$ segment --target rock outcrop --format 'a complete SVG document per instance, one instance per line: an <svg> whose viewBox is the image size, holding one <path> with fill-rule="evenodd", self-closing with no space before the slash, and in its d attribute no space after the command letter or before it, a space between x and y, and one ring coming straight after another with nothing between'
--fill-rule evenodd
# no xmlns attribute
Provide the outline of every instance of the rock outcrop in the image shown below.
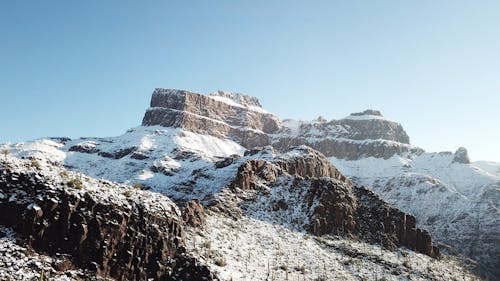
<svg viewBox="0 0 500 281"><path fill-rule="evenodd" d="M269 192L266 187L273 188L278 182L280 187L290 182L288 194L300 194L295 196L285 196L275 202L271 200L269 210L285 210L290 206L294 206L296 212L298 206L307 217L299 220L309 222L302 227L314 235L336 234L343 235L351 235L372 243L379 243L388 248L403 246L435 258L440 255L439 250L433 246L431 236L427 231L416 228L416 218L390 206L372 192L364 188L355 186L333 166L328 161L324 156L308 147L302 146L294 149L273 161L261 160L248 160L238 168L237 174L231 185L234 192L244 191L254 191L261 192L266 196ZM297 202L287 202L287 198L299 198Z"/></svg>
<svg viewBox="0 0 500 281"><path fill-rule="evenodd" d="M469 164L471 163L470 159L468 155L467 149L463 147L459 147L461 148L458 148L454 155L453 161L454 163Z"/></svg>
<svg viewBox="0 0 500 281"><path fill-rule="evenodd" d="M13 171L6 165L0 165L0 225L13 228L34 250L53 255L62 253L71 256L71 263L80 268L91 270L104 277L110 277L116 280L210 280L214 278L211 272L188 254L184 248L184 225L177 207L166 197L159 195L142 195L141 191L127 190L105 182L87 182L95 187L82 189L82 182L78 178L71 181L80 181L80 184L68 184L52 180L39 173L17 172Z"/></svg>
<svg viewBox="0 0 500 281"><path fill-rule="evenodd" d="M245 147L264 146L270 144L269 134L276 132L281 126L279 119L273 115L263 111L257 99L241 94L233 94L221 92L207 96L183 90L156 89L153 94L150 107L144 116L142 124L148 126L158 125L168 127L180 127L193 132L234 139Z"/></svg>
<svg viewBox="0 0 500 281"><path fill-rule="evenodd" d="M182 211L182 217L185 223L190 226L195 227L200 227L204 225L205 225L205 217L204 208L199 199L194 199L194 200L187 201L185 206Z"/></svg>
<svg viewBox="0 0 500 281"><path fill-rule="evenodd" d="M422 149L410 145L408 136L400 124L385 119L379 111L367 110L359 113L354 113L344 119L327 121L323 120L319 120L311 122L301 122L286 120L283 123L283 127L278 133L273 136L273 146L280 151L285 151L291 147L299 145L307 145L319 151L328 157L335 157L341 159L353 160L365 157L373 157L386 159L396 154L402 154L407 152L422 153Z"/></svg>
<svg viewBox="0 0 500 281"><path fill-rule="evenodd" d="M440 254L438 247L432 245L432 240L430 234L425 230L420 229L416 227L416 218L397 209L390 206L371 191L361 187L355 186L353 190L359 203L359 207L357 208L356 219L364 223L357 225L357 230L368 240L377 241L389 248L396 246L404 246L415 251L437 258Z"/></svg>
<svg viewBox="0 0 500 281"><path fill-rule="evenodd" d="M155 89L151 101L150 107L145 114L142 125L147 126L158 125L168 127L179 127L193 132L212 135L217 137L230 138L249 149L255 147L271 145L280 151L285 151L295 146L302 145L307 145L319 151L329 157L333 156L340 159L357 159L370 156L387 159L394 155L409 152L419 153L424 151L409 144L409 138L400 124L385 119L379 111L373 110L368 110L358 113L354 113L344 119L327 121L322 117L315 121L309 122L302 122L287 120L282 122L275 116L263 110L257 98L241 94L220 91L208 96L184 90L162 89ZM88 148L74 147L76 151L84 150L88 152Z"/></svg>
<svg viewBox="0 0 500 281"><path fill-rule="evenodd" d="M250 190L256 187L255 177L260 178L268 182L274 182L278 177L284 173L301 178L306 177L317 178L326 177L336 179L348 183L350 181L333 166L328 161L325 157L316 151L305 146L298 146L291 150L300 153L300 156L283 157L277 160L272 162L260 159L247 161L238 168L237 176L233 181L232 186L237 187L243 190ZM257 153L258 149L252 152Z"/></svg>

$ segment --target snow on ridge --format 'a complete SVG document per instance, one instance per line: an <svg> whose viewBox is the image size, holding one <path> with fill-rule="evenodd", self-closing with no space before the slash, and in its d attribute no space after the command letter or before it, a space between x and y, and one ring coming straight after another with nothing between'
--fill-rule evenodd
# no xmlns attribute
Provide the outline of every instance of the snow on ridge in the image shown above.
<svg viewBox="0 0 500 281"><path fill-rule="evenodd" d="M245 94L228 92L224 91L217 91L206 96L212 99L232 106L233 106L247 109L253 111L265 114L269 114L269 112L262 108L257 98L249 96Z"/></svg>
<svg viewBox="0 0 500 281"><path fill-rule="evenodd" d="M495 176L500 177L500 163L495 162L491 161L476 161L472 163L472 165L490 174Z"/></svg>

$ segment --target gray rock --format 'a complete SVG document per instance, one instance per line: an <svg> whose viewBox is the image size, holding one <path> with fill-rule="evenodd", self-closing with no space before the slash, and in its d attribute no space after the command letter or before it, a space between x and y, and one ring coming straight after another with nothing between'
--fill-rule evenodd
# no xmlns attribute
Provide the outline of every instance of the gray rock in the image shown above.
<svg viewBox="0 0 500 281"><path fill-rule="evenodd" d="M458 148L454 155L453 161L451 162L465 164L471 164L470 159L468 155L467 149L463 147L459 147L461 148Z"/></svg>

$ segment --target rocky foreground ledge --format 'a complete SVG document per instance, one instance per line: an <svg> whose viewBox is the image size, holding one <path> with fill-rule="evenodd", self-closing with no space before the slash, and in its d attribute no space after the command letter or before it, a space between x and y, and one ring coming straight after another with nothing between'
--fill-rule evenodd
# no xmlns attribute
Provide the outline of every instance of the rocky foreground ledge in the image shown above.
<svg viewBox="0 0 500 281"><path fill-rule="evenodd" d="M64 271L74 268L81 268L103 277L109 277L115 280L210 280L216 279L209 270L186 252L184 245L185 236L184 225L180 212L176 205L165 196L138 190L104 181L99 181L77 174L69 173L63 170L55 171L51 174L40 173L34 161L1 161L0 166L0 225L13 229L22 239L25 245L38 252L53 256L65 254L67 259L57 270Z"/></svg>

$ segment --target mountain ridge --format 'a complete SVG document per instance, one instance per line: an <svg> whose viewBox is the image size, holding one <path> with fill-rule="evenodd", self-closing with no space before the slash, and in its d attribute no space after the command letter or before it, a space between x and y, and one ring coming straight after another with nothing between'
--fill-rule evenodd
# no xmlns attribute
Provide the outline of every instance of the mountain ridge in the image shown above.
<svg viewBox="0 0 500 281"><path fill-rule="evenodd" d="M267 205L268 197L279 191L282 196L297 196L293 188L285 188L293 178L304 178L295 174L285 180L277 180L279 173L291 174L289 170L273 163L283 155L305 157L311 153L301 149L301 145L312 147L328 157L325 161L334 165L349 178L349 184L367 186L394 206L416 215L416 226L410 225L409 229L423 226L439 234L437 239L446 242L447 236L459 238L451 240L456 246L465 243L475 249L483 249L496 243L495 234L498 222L493 215L485 215L490 205L487 200L495 200L497 193L487 185L497 181L494 175L472 174L474 179L481 180L486 184L478 190L489 196L479 205L460 203L470 201L467 193L473 186L440 175L438 171L447 171L451 165L472 172L475 166L466 163L466 151L432 154L410 144L408 136L400 124L385 119L380 112L368 110L343 119L327 121L323 119L307 122L283 121L262 108L258 99L244 95L220 91L211 96L207 96L186 91L157 89L152 97L151 106L144 116L143 125L129 130L123 136L107 138L65 139L47 139L2 146L16 157L34 159L49 169L54 165L82 172L94 178L102 178L124 184L139 184L144 189L164 194L179 204L198 199L211 210L229 214L245 213L241 200ZM428 202L439 202L445 198L455 198L448 208L454 211L462 204L466 209L450 213L451 217L457 218L468 212L480 214L489 222L486 236L473 237L475 233L454 228L456 223L448 223L445 218L439 218L432 223L426 223L432 215L421 212L418 202L430 194L436 198ZM317 211L330 219L341 213L340 223L327 220L325 224L348 229L353 215L345 209L331 209L323 207L323 211ZM465 253L487 264L482 273L489 271L495 262L496 249L494 245L492 251L478 258L476 250ZM398 233L398 223L396 219L377 230L383 233ZM245 163L251 163L249 170L242 170L238 189L226 189L234 184L234 177ZM411 168L421 162L423 167L436 168L438 173L431 174L426 170L418 170L418 178ZM280 212L282 207L290 204L277 200L267 208ZM445 234L435 226L444 222L453 235ZM428 161L432 156L442 162L441 166L429 166ZM264 215L276 224L284 223L280 217ZM429 189L427 181L438 187L431 192L418 193ZM379 173L373 171L372 165L386 169ZM324 228L325 222L319 222L312 230ZM300 169L315 169L311 162ZM243 186L251 186L246 192L237 191ZM309 190L313 185L303 184L302 190ZM402 186L400 194L390 193ZM404 245L399 238L389 238ZM424 252L432 256L432 251L439 251L432 249ZM480 193L476 200L483 200ZM404 199L411 195L411 200Z"/></svg>

